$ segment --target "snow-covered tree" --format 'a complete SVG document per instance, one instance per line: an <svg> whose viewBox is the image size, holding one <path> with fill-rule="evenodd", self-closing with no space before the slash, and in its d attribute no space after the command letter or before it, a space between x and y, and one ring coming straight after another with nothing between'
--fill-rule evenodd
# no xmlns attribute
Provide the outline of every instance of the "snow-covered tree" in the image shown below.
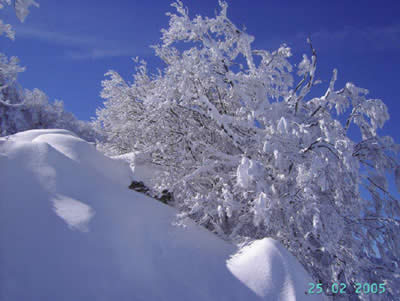
<svg viewBox="0 0 400 301"><path fill-rule="evenodd" d="M0 94L0 136L4 136L31 129L60 128L69 130L75 133L82 138L88 141L94 141L100 137L90 123L78 120L73 114L64 110L63 102L59 100L50 103L46 94L38 89L31 91L26 89L22 90L17 84L13 84L2 90ZM0 56L0 66L1 64L1 58L5 58Z"/></svg>
<svg viewBox="0 0 400 301"><path fill-rule="evenodd" d="M93 129L90 123L77 120L74 115L64 110L62 101L56 101L50 104L45 93L37 89L31 91L22 89L17 82L18 73L26 69L19 66L17 57L8 58L5 54L0 53L0 135L3 136L30 129L45 128L61 128L71 130L84 139L92 141L99 137ZM30 5L39 6L34 0L16 0L13 2L10 0L0 0L0 10L7 5L14 4L14 9L19 20L23 22L28 14ZM5 24L0 19L0 35L4 33L13 41L15 34L10 24Z"/></svg>
<svg viewBox="0 0 400 301"><path fill-rule="evenodd" d="M40 7L38 6L40 5L33 0L14 0L16 1L8 0L0 0L0 10L7 6L13 5L16 15L21 22L24 22L25 19L29 13L29 10L30 6ZM5 24L0 18L0 35L5 34L9 38L13 40L14 40L15 36L15 33L10 24Z"/></svg>
<svg viewBox="0 0 400 301"><path fill-rule="evenodd" d="M139 63L132 83L128 83L113 70L106 74L110 77L103 82L104 108L98 110L97 127L102 130L106 138L101 148L112 155L139 151L161 170L153 188L158 191L168 189L174 193L175 206L181 210L181 217L188 216L228 240L240 241L268 236L279 240L295 255L317 281L326 284L341 282L348 284L346 297L367 300L373 295L357 295L354 290L356 283L385 283L387 292L379 296L384 300L392 300L400 294L400 242L400 203L390 192L388 180L393 173L400 189L400 169L397 157L399 147L390 136L380 137L376 131L390 118L386 106L381 100L367 98L368 91L349 83L339 90L335 88L337 73L335 69L325 94L320 97L310 98L308 93L317 82L315 78L317 55L310 41L311 59L306 54L298 66L297 75L288 59L291 55L290 49L284 45L273 52L252 48L253 37L235 26L227 16L227 3L220 1L220 12L213 18L198 16L192 19L180 1L173 4L178 13L169 13L170 20L168 29L162 30L162 43L154 47L155 53L166 66L155 74L148 72L145 61ZM358 141L348 135L349 126L359 127L362 138ZM361 191L368 191L371 197L365 198Z"/></svg>

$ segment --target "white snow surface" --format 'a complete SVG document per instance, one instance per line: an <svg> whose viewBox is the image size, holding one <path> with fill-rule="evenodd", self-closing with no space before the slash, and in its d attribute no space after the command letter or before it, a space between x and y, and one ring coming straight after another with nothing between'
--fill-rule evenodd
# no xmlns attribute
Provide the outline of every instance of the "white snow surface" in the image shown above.
<svg viewBox="0 0 400 301"><path fill-rule="evenodd" d="M272 300L323 300L320 295L308 296L304 294L311 279L297 261L276 241L269 239L257 241L237 252L236 248L189 221L186 227L172 226L177 211L157 201L127 188L132 178L131 169L120 160L114 160L99 153L93 146L66 130L32 130L0 139L0 301L29 301L146 300Z"/></svg>
<svg viewBox="0 0 400 301"><path fill-rule="evenodd" d="M138 152L129 153L117 156L113 156L112 158L117 160L121 160L128 163L132 171L132 176L135 181L143 182L144 185L150 188L154 187L155 180L159 175L163 173L163 171L161 167L154 164L150 163L150 158L146 155L142 153Z"/></svg>

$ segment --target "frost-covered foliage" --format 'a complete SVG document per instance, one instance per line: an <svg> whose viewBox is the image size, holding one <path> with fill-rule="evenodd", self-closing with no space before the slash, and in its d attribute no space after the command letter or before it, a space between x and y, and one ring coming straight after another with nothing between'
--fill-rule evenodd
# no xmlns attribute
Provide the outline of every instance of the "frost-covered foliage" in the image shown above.
<svg viewBox="0 0 400 301"><path fill-rule="evenodd" d="M0 9L3 9L5 7L13 4L14 6L15 12L18 18L23 23L25 19L29 13L29 8L30 6L34 6L39 7L39 4L37 3L33 0L14 0L16 1L8 0L0 0ZM4 23L0 18L0 35L5 34L9 38L13 40L14 40L15 36L15 33L10 24L4 24Z"/></svg>
<svg viewBox="0 0 400 301"><path fill-rule="evenodd" d="M64 110L62 101L56 101L50 104L47 97L42 91L35 89L32 91L27 90L23 91L19 86L17 82L18 73L26 69L19 66L17 57L8 58L5 54L0 53L0 136L5 136L30 129L49 128L61 128L71 130L84 139L90 141L94 141L98 136L93 129L92 124L77 120L74 115ZM19 20L24 21L29 11L31 5L38 6L37 3L31 0L16 0L14 3L14 9ZM10 25L5 25L0 19L0 34L5 33L9 38L14 39L14 33ZM0 0L0 9L7 5L13 4L10 0Z"/></svg>
<svg viewBox="0 0 400 301"><path fill-rule="evenodd" d="M16 57L8 59L5 55L0 53L0 136L4 136L31 129L58 128L67 129L74 132L82 138L88 141L94 141L99 137L94 130L91 124L77 119L73 114L64 110L63 102L57 100L53 103L50 103L46 94L38 89L30 90L20 88L16 80L18 73L25 69L18 65L18 61Z"/></svg>
<svg viewBox="0 0 400 301"><path fill-rule="evenodd" d="M316 280L326 284L336 281L348 284L347 292L357 299L369 300L370 295L356 295L350 286L356 283L385 283L387 290L380 300L392 300L400 294L399 270L400 246L399 226L400 204L388 191L388 175L395 173L396 183L400 183L400 172L397 156L400 147L389 137L381 137L376 132L389 118L386 106L381 100L367 98L368 91L348 82L341 90L335 89L336 69L324 95L310 99L309 93L315 83L316 53L311 44L311 59L305 54L297 70L297 78L288 59L291 55L289 48L284 45L275 51L253 49L251 45L254 38L235 26L227 17L227 4L220 1L220 12L213 18L197 16L191 19L180 1L173 4L178 12L168 14L170 18L169 28L162 31L162 43L154 47L156 55L166 64L157 74L149 74L145 62L140 62L133 83L127 83L114 71L108 72L109 79L104 81L102 95L106 100L102 109L98 110L97 124L107 138L101 147L110 154L141 152L162 169L153 189L173 191L176 206L187 216L229 240L238 241L269 236L281 241L302 263ZM360 128L362 139L358 142L348 136L348 129L352 124ZM370 192L370 198L366 200L360 192L360 187Z"/></svg>

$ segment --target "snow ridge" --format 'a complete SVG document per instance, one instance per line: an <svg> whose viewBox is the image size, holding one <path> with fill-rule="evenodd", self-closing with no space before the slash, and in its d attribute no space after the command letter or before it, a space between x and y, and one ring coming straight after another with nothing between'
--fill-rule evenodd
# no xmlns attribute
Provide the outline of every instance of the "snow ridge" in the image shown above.
<svg viewBox="0 0 400 301"><path fill-rule="evenodd" d="M306 296L304 292L311 279L297 262L278 242L268 239L257 241L236 254L236 248L188 220L185 228L172 226L177 211L147 196L128 189L132 176L131 169L120 161L105 157L90 144L65 130L33 130L0 139L0 184L0 301L29 300L33 301L110 300L276 300L288 301L297 300L320 300L321 296Z"/></svg>

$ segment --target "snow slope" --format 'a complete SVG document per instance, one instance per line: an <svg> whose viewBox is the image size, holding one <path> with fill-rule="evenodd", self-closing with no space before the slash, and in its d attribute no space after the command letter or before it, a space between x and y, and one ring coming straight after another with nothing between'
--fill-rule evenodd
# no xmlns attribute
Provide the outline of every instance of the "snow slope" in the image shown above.
<svg viewBox="0 0 400 301"><path fill-rule="evenodd" d="M33 130L0 139L0 301L28 301L148 300L322 300L321 296L304 296L310 278L292 256L278 243L269 239L257 241L235 254L235 247L222 241L212 234L188 221L186 227L172 226L176 212L171 208L141 194L127 189L132 177L131 169L121 161L110 159L97 152L94 146L80 139L67 130Z"/></svg>

